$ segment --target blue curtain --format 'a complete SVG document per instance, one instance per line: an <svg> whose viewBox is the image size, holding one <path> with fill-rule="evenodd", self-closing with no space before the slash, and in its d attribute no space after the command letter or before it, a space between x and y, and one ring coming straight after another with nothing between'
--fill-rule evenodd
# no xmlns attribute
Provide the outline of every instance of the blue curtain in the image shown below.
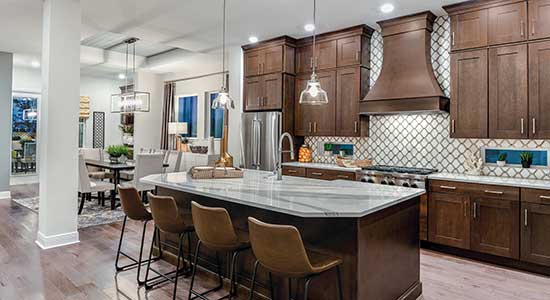
<svg viewBox="0 0 550 300"><path fill-rule="evenodd" d="M197 108L198 96L190 96L186 97L180 97L178 100L179 107L178 108L178 122L186 122L188 127L188 133L182 136L187 137L197 137L197 124L198 112Z"/></svg>
<svg viewBox="0 0 550 300"><path fill-rule="evenodd" d="M221 138L223 133L223 120L224 110L222 109L213 109L211 108L210 114L210 136L216 138ZM216 97L217 97L218 93L211 93L210 96L210 107L211 107L213 102Z"/></svg>

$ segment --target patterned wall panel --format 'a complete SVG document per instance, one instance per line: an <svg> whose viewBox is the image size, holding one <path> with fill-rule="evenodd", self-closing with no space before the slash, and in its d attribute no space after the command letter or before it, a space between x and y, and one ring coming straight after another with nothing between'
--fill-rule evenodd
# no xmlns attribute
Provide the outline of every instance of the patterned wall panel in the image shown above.
<svg viewBox="0 0 550 300"><path fill-rule="evenodd" d="M373 86L377 79L380 74L383 58L383 39L380 31L375 31L371 38L371 59L370 66L371 64L370 82L370 86Z"/></svg>
<svg viewBox="0 0 550 300"><path fill-rule="evenodd" d="M104 144L105 136L105 113L103 112L93 112L93 131L92 142L93 148L102 148L102 150L105 146Z"/></svg>
<svg viewBox="0 0 550 300"><path fill-rule="evenodd" d="M443 172L461 173L465 172L464 163L468 156L474 153L480 155L481 147L524 148L543 148L550 149L550 141L546 140L459 139L450 139L449 134L449 113L436 114L374 116L370 116L370 138L318 137L306 137L306 142L313 148L315 155L318 148L325 142L355 144L354 156L359 159L373 159L376 164L383 164L416 167L422 167L435 168ZM434 24L434 31L432 35L432 57L434 72L439 83L445 94L450 95L450 21L448 17L439 17ZM524 169L520 167L499 167L492 165L485 165L482 173L488 175L525 178L550 179L550 172L548 168L538 168ZM382 40L379 32L373 35L371 43L372 58L371 65L372 71L371 80L375 81L379 74L382 61ZM314 162L334 163L334 158L314 155Z"/></svg>

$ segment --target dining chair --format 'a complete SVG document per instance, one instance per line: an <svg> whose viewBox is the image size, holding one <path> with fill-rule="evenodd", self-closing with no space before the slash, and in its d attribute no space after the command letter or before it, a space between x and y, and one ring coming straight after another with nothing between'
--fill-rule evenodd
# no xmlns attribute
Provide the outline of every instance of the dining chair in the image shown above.
<svg viewBox="0 0 550 300"><path fill-rule="evenodd" d="M143 194L146 191L151 191L155 189L154 185L147 184L140 182L140 179L149 175L156 174L161 174L163 171L164 153L155 153L151 154L147 153L141 153L136 155L136 159L132 184L137 190Z"/></svg>
<svg viewBox="0 0 550 300"><path fill-rule="evenodd" d="M85 159L83 154L79 154L79 170L78 192L80 193L81 199L79 210L78 214L81 214L85 203L86 199L91 200L92 193L98 193L98 205L104 205L105 199L105 192L110 191L111 197L115 197L115 185L111 183L102 181L94 181L90 180L90 179L87 167L85 163Z"/></svg>
<svg viewBox="0 0 550 300"><path fill-rule="evenodd" d="M167 173L180 172L181 163L182 157L182 152L174 150L167 150L165 156L164 163L168 165L165 169L164 167L164 173Z"/></svg>
<svg viewBox="0 0 550 300"><path fill-rule="evenodd" d="M79 153L83 155L85 160L95 160L102 161L104 158L103 149L97 148L79 148ZM98 167L89 166L87 167L89 176L94 179L98 179L100 180L113 178L111 174Z"/></svg>

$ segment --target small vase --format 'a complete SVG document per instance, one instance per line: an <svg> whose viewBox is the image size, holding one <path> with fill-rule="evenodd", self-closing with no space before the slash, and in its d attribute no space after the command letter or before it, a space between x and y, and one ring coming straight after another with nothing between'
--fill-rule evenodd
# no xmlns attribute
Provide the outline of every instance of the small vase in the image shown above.
<svg viewBox="0 0 550 300"><path fill-rule="evenodd" d="M119 162L119 157L115 157L111 156L108 158L110 159L110 163L113 164L118 164Z"/></svg>
<svg viewBox="0 0 550 300"><path fill-rule="evenodd" d="M506 165L506 161L498 161L496 162L497 166L502 167L504 167Z"/></svg>
<svg viewBox="0 0 550 300"><path fill-rule="evenodd" d="M530 168L532 163L532 161L521 161L522 167L525 168Z"/></svg>

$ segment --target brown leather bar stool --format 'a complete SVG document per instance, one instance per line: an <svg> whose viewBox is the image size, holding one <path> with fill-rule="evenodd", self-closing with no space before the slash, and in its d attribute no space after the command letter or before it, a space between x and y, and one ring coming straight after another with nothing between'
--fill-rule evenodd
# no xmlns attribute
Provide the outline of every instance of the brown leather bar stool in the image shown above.
<svg viewBox="0 0 550 300"><path fill-rule="evenodd" d="M148 260L144 261L142 260L143 255L144 241L148 222L153 220L151 213L145 208L137 191L134 187L127 187L119 186L118 188L123 211L125 214L120 237L115 263L116 271L118 272L132 269L137 267L137 281L139 285L143 285L145 282L140 279L141 268L143 264L148 263ZM121 249L127 221L128 217L132 220L143 222L143 228L140 247L139 258L136 259L125 253ZM121 254L133 262L123 266L118 265ZM154 262L159 259L160 255L158 257L152 258Z"/></svg>
<svg viewBox="0 0 550 300"><path fill-rule="evenodd" d="M184 257L183 243L186 236L187 237L188 247L188 261L192 262L191 253L191 235L194 231L191 214L180 209L177 205L176 201L173 197L161 196L157 196L149 192L147 196L149 200L152 215L155 225L154 237L152 242L146 274L145 285L146 289L150 289L159 284L169 281L174 282L173 299L176 299L176 295L178 279L180 275L189 275L192 267L192 266L187 267ZM166 273L161 273L150 267L154 242L156 237L160 238L160 232L178 235L178 245L175 247L167 243L159 242L159 250L163 246L169 247L177 250L178 255L177 260L176 270ZM149 270L159 274L156 277L149 279ZM183 266L180 270L180 265L183 259Z"/></svg>
<svg viewBox="0 0 550 300"><path fill-rule="evenodd" d="M193 288L196 272L199 252L202 245L211 250L215 251L218 259L218 252L232 254L232 258L230 268L230 290L228 294L218 299L232 299L236 294L237 287L236 272L236 265L238 256L241 252L250 248L248 234L240 231L236 232L234 228L229 214L225 208L218 208L206 207L192 201L192 216L198 241L194 256L194 267L188 296L188 300L199 298L209 300L204 296L223 287L223 279L221 273L219 261L217 261L219 285L202 293L195 292Z"/></svg>
<svg viewBox="0 0 550 300"><path fill-rule="evenodd" d="M271 299L273 299L273 291L272 272L288 279L289 287L288 296L289 300L291 299L291 278L305 279L304 294L304 300L307 300L310 281L317 276L336 267L337 274L338 294L339 299L343 300L340 266L343 261L339 258L309 250L307 250L304 245L300 233L296 227L287 225L277 225L265 223L251 217L248 218L250 239L253 252L257 259L254 265L250 295L250 300L252 300L254 293L256 275L259 263L269 271Z"/></svg>

